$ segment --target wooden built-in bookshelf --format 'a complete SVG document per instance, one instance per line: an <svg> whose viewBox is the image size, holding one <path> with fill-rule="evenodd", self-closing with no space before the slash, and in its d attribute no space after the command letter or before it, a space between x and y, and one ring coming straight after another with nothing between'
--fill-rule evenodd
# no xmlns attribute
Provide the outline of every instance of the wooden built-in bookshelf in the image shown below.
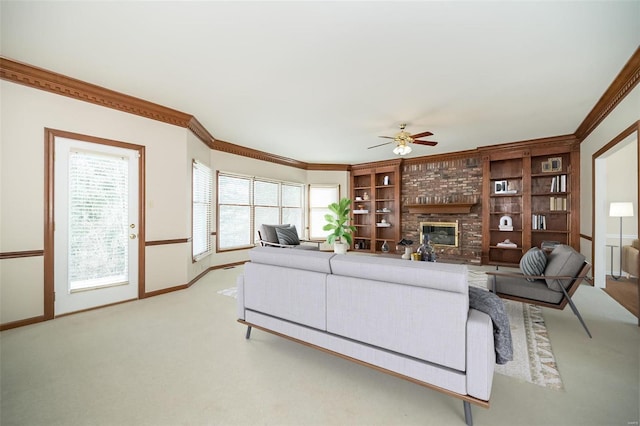
<svg viewBox="0 0 640 426"><path fill-rule="evenodd" d="M386 241L390 250L395 250L396 243L401 240L401 206L400 201L401 185L400 160L396 160L366 167L353 166L351 173L351 197L353 201L352 210L352 223L356 228L352 249L374 252L382 252L382 244Z"/></svg>
<svg viewBox="0 0 640 426"><path fill-rule="evenodd" d="M532 247L540 247L544 241L552 241L570 245L579 251L579 145L573 140L551 144L542 144L509 151L503 150L485 151L483 158L483 221L482 264L517 265L524 253ZM513 246L504 243L508 240Z"/></svg>

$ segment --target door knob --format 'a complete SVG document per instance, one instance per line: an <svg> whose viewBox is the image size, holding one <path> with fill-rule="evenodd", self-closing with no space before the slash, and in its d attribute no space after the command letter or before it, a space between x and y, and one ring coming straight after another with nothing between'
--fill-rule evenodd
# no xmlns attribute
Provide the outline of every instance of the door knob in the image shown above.
<svg viewBox="0 0 640 426"><path fill-rule="evenodd" d="M137 237L137 235L135 234L130 234L129 238L132 239L136 239Z"/></svg>

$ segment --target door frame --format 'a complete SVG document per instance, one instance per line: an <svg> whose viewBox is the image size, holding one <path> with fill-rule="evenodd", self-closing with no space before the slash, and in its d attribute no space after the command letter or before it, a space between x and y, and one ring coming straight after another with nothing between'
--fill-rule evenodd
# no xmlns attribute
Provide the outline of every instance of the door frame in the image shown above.
<svg viewBox="0 0 640 426"><path fill-rule="evenodd" d="M45 128L44 149L44 179L45 183L44 202L44 319L49 320L55 317L54 253L54 178L55 138L59 137L129 149L138 152L138 199L139 203L138 220L138 300L145 297L145 196L145 146L107 139L60 130Z"/></svg>
<svg viewBox="0 0 640 426"><path fill-rule="evenodd" d="M592 256L594 286L604 288L606 287L606 279L602 280L606 273L604 270L606 263L606 251L603 245L601 248L599 244L600 239L604 239L603 231L598 233L598 229L603 229L606 218L606 206L600 205L601 208L596 208L596 201L606 198L606 187L602 187L598 182L604 182L606 177L601 175L604 171L602 167L605 155L608 151L634 133L636 133L637 155L636 164L640 167L640 121L636 121L625 129L609 142L597 151L592 154L592 202L591 206L592 210L592 244L591 248ZM638 222L638 227L640 230L640 214L636 213L635 215ZM636 197L640 201L640 185ZM640 326L640 317L638 320Z"/></svg>

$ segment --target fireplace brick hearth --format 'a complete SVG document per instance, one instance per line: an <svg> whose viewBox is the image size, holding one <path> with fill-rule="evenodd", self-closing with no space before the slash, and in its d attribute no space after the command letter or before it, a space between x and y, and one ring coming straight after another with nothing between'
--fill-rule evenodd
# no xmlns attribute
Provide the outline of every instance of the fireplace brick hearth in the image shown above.
<svg viewBox="0 0 640 426"><path fill-rule="evenodd" d="M470 263L480 263L482 246L482 162L479 156L470 156L448 159L435 159L430 161L428 157L406 161L402 167L402 238L414 240L414 249L419 246L420 232L419 227L421 222L453 222L458 221L459 237L458 247L436 246L437 256L444 261L458 261ZM477 202L471 208L470 213L410 213L406 206L412 204L442 204L468 201Z"/></svg>

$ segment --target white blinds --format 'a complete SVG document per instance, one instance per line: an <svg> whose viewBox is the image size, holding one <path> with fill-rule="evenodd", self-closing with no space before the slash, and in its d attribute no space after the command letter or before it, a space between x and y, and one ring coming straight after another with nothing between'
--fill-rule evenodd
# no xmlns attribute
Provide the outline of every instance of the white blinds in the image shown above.
<svg viewBox="0 0 640 426"><path fill-rule="evenodd" d="M261 224L269 224L290 223L295 225L300 235L303 230L303 185L275 181L259 178L235 175L220 172L218 176L218 239L219 249L223 250L247 247L254 245L257 240L257 232Z"/></svg>
<svg viewBox="0 0 640 426"><path fill-rule="evenodd" d="M210 168L203 164L195 160L193 161L192 174L193 183L192 190L193 205L192 214L192 255L194 260L198 260L211 252L211 218L212 176Z"/></svg>
<svg viewBox="0 0 640 426"><path fill-rule="evenodd" d="M111 155L83 152L71 152L69 158L69 279L71 290L116 283L126 281L128 276L128 165L127 159Z"/></svg>

